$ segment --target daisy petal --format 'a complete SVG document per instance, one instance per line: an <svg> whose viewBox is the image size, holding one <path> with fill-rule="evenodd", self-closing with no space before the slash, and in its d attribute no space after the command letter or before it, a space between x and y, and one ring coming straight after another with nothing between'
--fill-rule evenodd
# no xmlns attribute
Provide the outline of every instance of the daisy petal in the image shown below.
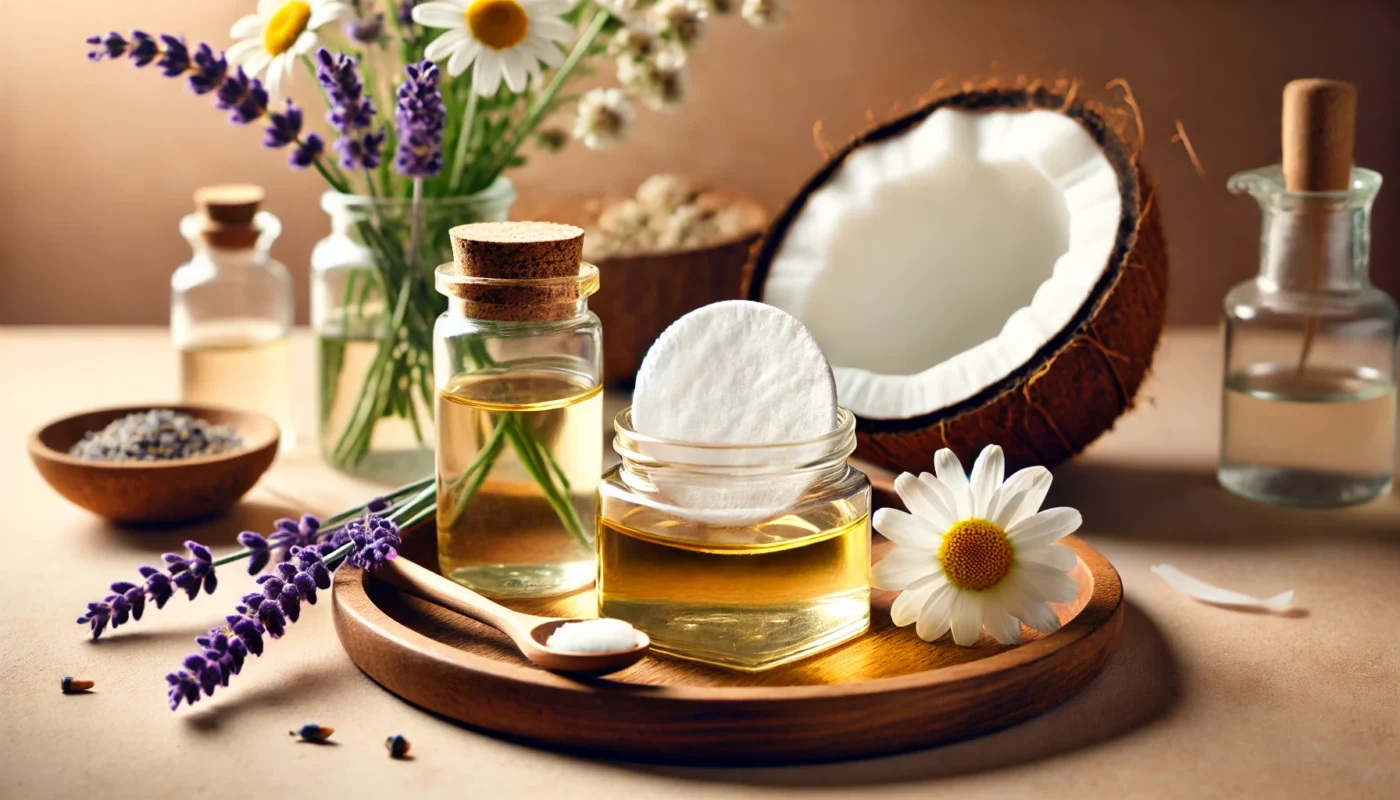
<svg viewBox="0 0 1400 800"><path fill-rule="evenodd" d="M1048 469L1040 466L1033 466L1018 471L1008 478L999 489L988 519L1004 529L1020 519L1022 510L1029 509L1023 516L1028 516L1038 510L1051 481L1051 474Z"/></svg>
<svg viewBox="0 0 1400 800"><path fill-rule="evenodd" d="M305 30L298 36L293 45L292 52L298 55L306 55L311 53L316 49L318 41L317 35L310 30Z"/></svg>
<svg viewBox="0 0 1400 800"><path fill-rule="evenodd" d="M986 520L990 514L990 507L1004 478L1005 463L1002 449L996 445L989 445L981 451L974 464L970 480L972 504L971 515Z"/></svg>
<svg viewBox="0 0 1400 800"><path fill-rule="evenodd" d="M566 13L574 4L573 0L520 0L521 5L529 12L535 15L548 15L557 16Z"/></svg>
<svg viewBox="0 0 1400 800"><path fill-rule="evenodd" d="M1013 589L1005 594L1003 601L1008 612L1033 629L1046 634L1059 629L1061 623L1058 617L1046 602L1031 598Z"/></svg>
<svg viewBox="0 0 1400 800"><path fill-rule="evenodd" d="M274 57L260 47L241 65L248 77L257 77L272 61Z"/></svg>
<svg viewBox="0 0 1400 800"><path fill-rule="evenodd" d="M934 475L926 472L920 474L918 479L925 487L936 495L948 513L951 521L958 521L956 514L958 504L955 496L951 489Z"/></svg>
<svg viewBox="0 0 1400 800"><path fill-rule="evenodd" d="M971 592L955 592L950 611L950 625L955 643L961 646L971 646L976 643L982 626L982 614L981 599Z"/></svg>
<svg viewBox="0 0 1400 800"><path fill-rule="evenodd" d="M272 58L264 82L265 88L268 94L268 104L269 108L278 106L282 97L281 91L282 81L291 73L292 57L289 53L284 53Z"/></svg>
<svg viewBox="0 0 1400 800"><path fill-rule="evenodd" d="M530 60L517 48L502 52L502 74L505 82L511 91L517 93L521 92L525 87L529 72Z"/></svg>
<svg viewBox="0 0 1400 800"><path fill-rule="evenodd" d="M488 52L483 49L475 61L476 66L473 75L473 91L480 96L485 97L494 96L498 90L502 79L503 64L499 52L494 51Z"/></svg>
<svg viewBox="0 0 1400 800"><path fill-rule="evenodd" d="M946 583L934 590L919 610L916 634L925 641L936 641L949 631L951 624L950 610L954 599L959 593L951 584Z"/></svg>
<svg viewBox="0 0 1400 800"><path fill-rule="evenodd" d="M955 522L951 510L944 503L937 492L910 473L903 473L896 478L894 484L896 492L911 512L940 530L945 531Z"/></svg>
<svg viewBox="0 0 1400 800"><path fill-rule="evenodd" d="M452 30L443 33L428 44L424 51L425 58L435 62L441 61L450 57L458 46L465 41L471 41L472 45L476 43L465 30Z"/></svg>
<svg viewBox="0 0 1400 800"><path fill-rule="evenodd" d="M482 46L474 40L468 38L456 47L448 63L448 73L454 77L462 75L473 63L479 63L479 57L482 51Z"/></svg>
<svg viewBox="0 0 1400 800"><path fill-rule="evenodd" d="M258 0L256 11L257 15L264 18L269 17L277 11L283 4L284 0Z"/></svg>
<svg viewBox="0 0 1400 800"><path fill-rule="evenodd" d="M972 503L969 483L959 460L950 448L942 448L935 455L935 470L937 477L948 489L953 497L955 505L954 510L959 520L965 519L971 516Z"/></svg>
<svg viewBox="0 0 1400 800"><path fill-rule="evenodd" d="M238 42L227 49L224 56L230 65L238 66L247 64L253 55L265 52L263 42L259 39L253 38Z"/></svg>
<svg viewBox="0 0 1400 800"><path fill-rule="evenodd" d="M1025 590L1032 592L1039 599L1052 603L1068 603L1078 598L1079 588L1075 581L1063 572L1043 564L1031 563L1017 563L1014 575Z"/></svg>
<svg viewBox="0 0 1400 800"><path fill-rule="evenodd" d="M920 610L936 591L947 585L946 577L939 575L926 577L934 580L920 579L911 584L908 589L900 593L891 606L891 618L896 627L904 627L918 620Z"/></svg>
<svg viewBox="0 0 1400 800"><path fill-rule="evenodd" d="M1006 531L1009 541L1018 548L1029 548L1050 544L1077 530L1082 525L1082 518L1079 511L1071 508L1054 508L1039 512L1012 525Z"/></svg>
<svg viewBox="0 0 1400 800"><path fill-rule="evenodd" d="M1021 636L1020 621L997 605L986 609L983 618L983 625L991 636L999 643L1005 645L1013 645L1021 643Z"/></svg>
<svg viewBox="0 0 1400 800"><path fill-rule="evenodd" d="M873 526L878 532L898 545L928 554L937 550L941 543L941 532L934 529L920 518L894 508L881 508L875 512L872 522Z"/></svg>
<svg viewBox="0 0 1400 800"><path fill-rule="evenodd" d="M1066 573L1075 568L1079 559L1073 550L1063 545L1046 545L1046 546L1018 549L1015 556L1018 561L1043 564Z"/></svg>
<svg viewBox="0 0 1400 800"><path fill-rule="evenodd" d="M882 560L871 568L871 585L875 588L885 590L904 590L918 579L941 572L941 568L936 559L929 553L896 547Z"/></svg>
<svg viewBox="0 0 1400 800"><path fill-rule="evenodd" d="M564 21L557 18L546 17L531 20L531 35L536 35L552 41L563 42L571 42L575 36L575 29Z"/></svg>
<svg viewBox="0 0 1400 800"><path fill-rule="evenodd" d="M430 2L415 6L412 11L412 18L415 23L428 27L450 29L462 29L466 26L465 15L466 5L452 2Z"/></svg>
<svg viewBox="0 0 1400 800"><path fill-rule="evenodd" d="M254 43L261 45L261 38L264 32L265 24L262 18L256 14L251 14L240 18L231 26L229 34L232 39L247 39L255 36L259 40Z"/></svg>

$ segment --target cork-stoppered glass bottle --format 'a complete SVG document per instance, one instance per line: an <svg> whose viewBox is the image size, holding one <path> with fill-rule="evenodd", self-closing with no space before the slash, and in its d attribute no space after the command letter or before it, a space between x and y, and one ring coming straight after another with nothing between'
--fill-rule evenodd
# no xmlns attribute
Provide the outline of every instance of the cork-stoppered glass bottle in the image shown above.
<svg viewBox="0 0 1400 800"><path fill-rule="evenodd" d="M499 598L552 596L582 589L594 581L595 494L602 464L601 323L587 307L587 297L598 289L598 270L581 261L583 231L571 226L542 223L476 223L451 229L455 261L437 268L436 288L448 297L449 307L435 325L437 529L441 573L483 594Z"/></svg>
<svg viewBox="0 0 1400 800"><path fill-rule="evenodd" d="M1370 213L1381 184L1380 174L1351 166L1351 125L1355 94L1349 85L1320 81L1297 81L1285 91L1284 164L1234 174L1228 189L1255 197L1263 212L1260 276L1233 288L1224 301L1225 350L1222 433L1218 479L1226 489L1251 499L1290 506L1323 507L1363 503L1389 491L1394 470L1396 400L1394 376L1398 313L1394 300L1369 282Z"/></svg>
<svg viewBox="0 0 1400 800"><path fill-rule="evenodd" d="M294 442L289 338L294 314L293 289L288 269L270 256L270 246L282 230L277 217L259 210L265 193L257 186L225 185L201 188L194 196L198 211L183 218L179 229L194 249L193 258L174 272L171 281L171 334L178 354L182 403L221 406L263 412L280 425L284 450Z"/></svg>

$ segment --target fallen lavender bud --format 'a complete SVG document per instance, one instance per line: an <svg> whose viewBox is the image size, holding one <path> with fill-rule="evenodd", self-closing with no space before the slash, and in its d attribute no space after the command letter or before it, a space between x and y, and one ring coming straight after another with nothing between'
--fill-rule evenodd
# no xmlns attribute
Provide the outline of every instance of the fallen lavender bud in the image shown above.
<svg viewBox="0 0 1400 800"><path fill-rule="evenodd" d="M394 734L386 739L386 746L391 758L398 759L404 758L408 753L410 749L410 742L401 734Z"/></svg>
<svg viewBox="0 0 1400 800"><path fill-rule="evenodd" d="M324 743L334 732L333 728L325 727L312 723L306 723L296 730L288 732L290 735L299 737L301 740L314 743Z"/></svg>
<svg viewBox="0 0 1400 800"><path fill-rule="evenodd" d="M64 694L77 694L84 693L93 688L95 684L93 681L76 679L71 676L64 676L61 681L61 689Z"/></svg>

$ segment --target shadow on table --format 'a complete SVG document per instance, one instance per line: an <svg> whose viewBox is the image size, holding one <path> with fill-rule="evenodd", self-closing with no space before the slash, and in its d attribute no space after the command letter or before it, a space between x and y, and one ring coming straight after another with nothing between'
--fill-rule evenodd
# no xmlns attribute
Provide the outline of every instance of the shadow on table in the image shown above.
<svg viewBox="0 0 1400 800"><path fill-rule="evenodd" d="M1058 468L1046 506L1068 506L1080 509L1086 521L1086 530L1094 538L1150 539L1166 542L1216 543L1234 545L1273 543L1289 539L1353 537L1400 543L1396 522L1400 499L1391 493L1369 504L1348 508L1319 510L1281 507L1251 501L1235 496L1218 485L1213 468L1149 468L1098 461L1075 461Z"/></svg>
<svg viewBox="0 0 1400 800"><path fill-rule="evenodd" d="M345 691L347 682L358 676L353 673L332 665L313 669L306 669L282 675L276 683L250 689L222 690L213 697L204 699L194 708L183 714L183 722L189 729L201 733L216 733L244 712L254 710L265 712L270 709L286 709L289 714L297 707L314 707L321 701L333 698Z"/></svg>
<svg viewBox="0 0 1400 800"><path fill-rule="evenodd" d="M237 504L224 514L190 523L140 526L119 524L94 518L91 525L102 535L116 541L132 550L152 553L165 552L182 552L185 540L194 540L220 551L240 547L235 540L239 532L249 530L267 534L271 532L277 519L285 517L298 518L303 512L288 505L258 501L245 501Z"/></svg>
<svg viewBox="0 0 1400 800"><path fill-rule="evenodd" d="M848 787L899 783L945 778L1017 766L1087 748L1131 734L1168 714L1179 696L1181 684L1178 665L1157 625L1135 605L1126 603L1120 646L1102 675L1076 697L1048 713L1007 730L939 747L876 759L795 766L714 768L636 763L615 763L616 768L693 781L743 785L789 787Z"/></svg>

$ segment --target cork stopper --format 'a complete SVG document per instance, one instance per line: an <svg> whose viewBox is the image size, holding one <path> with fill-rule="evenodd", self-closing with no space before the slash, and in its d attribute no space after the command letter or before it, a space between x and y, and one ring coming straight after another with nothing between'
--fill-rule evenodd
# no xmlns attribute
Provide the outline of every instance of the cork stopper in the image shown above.
<svg viewBox="0 0 1400 800"><path fill-rule="evenodd" d="M226 184L203 187L194 192L194 201L204 223L199 233L211 246L222 249L247 249L255 246L261 233L254 224L254 220L265 197L265 192L260 186L244 184Z"/></svg>
<svg viewBox="0 0 1400 800"><path fill-rule="evenodd" d="M1284 88L1282 122L1283 169L1287 190L1295 192L1335 192L1349 190L1353 162L1357 91L1353 84L1327 79L1302 79L1289 82Z"/></svg>
<svg viewBox="0 0 1400 800"><path fill-rule="evenodd" d="M584 231L576 226L547 222L484 222L457 226L449 230L454 257L452 273L464 277L486 279L482 283L454 283L446 290L466 301L466 313L473 317L503 321L556 320L573 317L581 291L580 272Z"/></svg>

